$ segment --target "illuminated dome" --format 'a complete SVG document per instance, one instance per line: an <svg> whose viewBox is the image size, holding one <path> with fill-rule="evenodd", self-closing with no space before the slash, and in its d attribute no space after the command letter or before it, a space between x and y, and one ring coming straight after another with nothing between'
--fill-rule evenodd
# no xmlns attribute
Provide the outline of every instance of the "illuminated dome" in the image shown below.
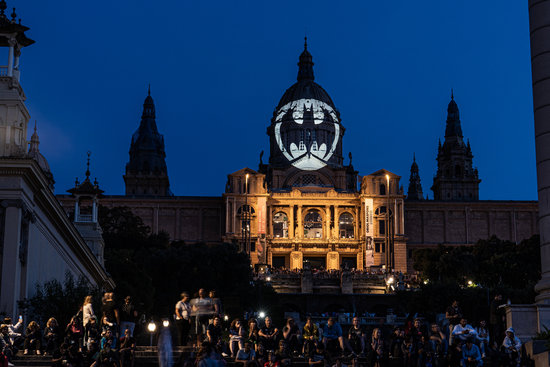
<svg viewBox="0 0 550 367"><path fill-rule="evenodd" d="M273 166L281 168L291 166L303 171L315 171L328 166L340 168L343 164L342 149L342 140L344 129L340 122L340 116L327 92L321 86L314 82L314 78L312 57L307 48L307 38L304 49L299 59L297 82L287 89L276 108L268 132L271 141L270 162Z"/></svg>

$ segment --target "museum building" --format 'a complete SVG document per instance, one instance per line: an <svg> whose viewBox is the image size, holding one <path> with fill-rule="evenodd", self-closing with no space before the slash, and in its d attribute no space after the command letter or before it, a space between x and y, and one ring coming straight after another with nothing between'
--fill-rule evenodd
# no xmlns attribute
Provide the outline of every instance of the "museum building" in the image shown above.
<svg viewBox="0 0 550 367"><path fill-rule="evenodd" d="M479 201L479 179L469 142L464 143L458 107L452 94L447 110L444 140L437 149L437 170L432 187L434 200L424 198L417 162L413 157L407 195L400 184L401 176L384 169L362 176L353 168L351 152L346 160L343 155L343 141L346 130L341 121L340 113L328 93L315 81L312 56L308 50L307 41L299 58L297 80L283 95L276 107L267 130L270 144L269 159L264 164L262 152L257 170L246 167L228 175L225 192L219 197L175 196L170 190L164 140L156 125L154 101L149 92L144 102L141 122L130 142L130 157L124 177L126 188L125 195L102 195L101 204L108 207L127 206L155 232L166 231L172 240L190 243L233 243L250 255L252 263L295 269L307 266L331 269L350 268L360 269L389 267L402 272L412 272L412 253L414 249L440 245L470 245L494 235L504 240L521 241L537 233L537 201ZM57 196L69 214L73 214L74 198L68 195Z"/></svg>

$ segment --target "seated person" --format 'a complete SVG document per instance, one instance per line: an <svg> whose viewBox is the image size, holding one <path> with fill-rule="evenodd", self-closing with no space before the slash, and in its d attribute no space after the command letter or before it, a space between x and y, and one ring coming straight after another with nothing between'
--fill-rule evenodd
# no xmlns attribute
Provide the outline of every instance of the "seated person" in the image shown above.
<svg viewBox="0 0 550 367"><path fill-rule="evenodd" d="M385 356L385 347L384 342L382 336L381 329L375 328L372 333L371 344L371 354L370 356L371 366L375 366L378 362L379 365L384 360ZM413 341L415 340L411 337Z"/></svg>
<svg viewBox="0 0 550 367"><path fill-rule="evenodd" d="M100 348L103 350L107 344L110 346L110 350L115 351L117 346L116 339L113 334L111 330L108 330L103 333L103 336L100 342Z"/></svg>
<svg viewBox="0 0 550 367"><path fill-rule="evenodd" d="M403 353L402 346L404 342L405 338L405 332L399 327L395 327L391 336L390 337L391 341L389 353L390 353L390 357L397 358L401 358L403 357Z"/></svg>
<svg viewBox="0 0 550 367"><path fill-rule="evenodd" d="M485 320L481 320L478 328L476 328L477 337L476 344L479 344L480 350L481 350L482 358L485 358L489 345L489 332L487 328L486 322Z"/></svg>
<svg viewBox="0 0 550 367"><path fill-rule="evenodd" d="M413 341L413 339L410 335L409 337L405 338L404 342L401 347L402 351L404 366L417 366L417 356L418 358L416 346L417 347Z"/></svg>
<svg viewBox="0 0 550 367"><path fill-rule="evenodd" d="M243 363L241 364L245 367L252 366L257 366L258 364L256 363L255 356L255 352L252 348L251 344L252 343L246 342L243 348L238 351L235 358L235 362L238 363Z"/></svg>
<svg viewBox="0 0 550 367"><path fill-rule="evenodd" d="M280 367L280 365L274 352L269 352L268 357L268 361L263 364L264 367Z"/></svg>
<svg viewBox="0 0 550 367"><path fill-rule="evenodd" d="M311 357L309 357L309 361L308 362L310 367L325 367L326 365L325 353L324 344L320 343L318 343L316 347L315 351Z"/></svg>
<svg viewBox="0 0 550 367"><path fill-rule="evenodd" d="M15 350L20 349L23 345L25 337L22 335L23 331L23 319L20 315L17 324L13 325L12 323L12 319L9 317L4 318L3 324L5 324L8 328L8 332L11 340L11 344L14 346Z"/></svg>
<svg viewBox="0 0 550 367"><path fill-rule="evenodd" d="M301 348L301 333L299 328L296 324L294 319L291 316L287 321L287 323L283 329L283 338L287 344L290 352L292 355L300 353Z"/></svg>
<svg viewBox="0 0 550 367"><path fill-rule="evenodd" d="M207 341L214 347L217 347L221 342L222 329L221 324L220 318L217 316L213 318L213 323L208 325L206 333L207 337Z"/></svg>
<svg viewBox="0 0 550 367"><path fill-rule="evenodd" d="M124 329L124 336L120 340L120 346L119 353L120 357L121 367L128 365L133 366L134 362L134 352L136 344L134 339L131 334L130 329Z"/></svg>
<svg viewBox="0 0 550 367"><path fill-rule="evenodd" d="M365 355L365 334L364 330L360 327L360 320L358 317L354 317L352 321L352 325L349 330L348 335L348 341L349 347L353 355Z"/></svg>
<svg viewBox="0 0 550 367"><path fill-rule="evenodd" d="M276 342L278 337L279 331L277 328L272 325L272 321L270 317L265 317L265 325L259 331L260 343L262 343L265 349L269 351L270 350L275 350L276 346L277 346Z"/></svg>
<svg viewBox="0 0 550 367"><path fill-rule="evenodd" d="M238 351L244 348L244 340L245 332L240 320L238 319L233 320L229 329L229 345L232 357L235 357Z"/></svg>
<svg viewBox="0 0 550 367"><path fill-rule="evenodd" d="M429 339L431 346L436 356L444 356L447 354L448 346L447 340L445 335L442 331L437 323L432 323L431 327Z"/></svg>
<svg viewBox="0 0 550 367"><path fill-rule="evenodd" d="M55 350L58 349L61 342L61 333L56 319L52 317L47 322L46 327L44 331L44 338L46 345L45 353L52 355Z"/></svg>
<svg viewBox="0 0 550 367"><path fill-rule="evenodd" d="M520 339L516 337L514 329L511 327L506 330L506 336L503 341L502 346L510 363L516 362L519 367L521 358L521 343Z"/></svg>
<svg viewBox="0 0 550 367"><path fill-rule="evenodd" d="M304 325L302 334L304 339L303 350L302 352L306 358L310 357L314 354L316 346L319 340L319 330L316 324L313 323L311 317L307 317L306 324Z"/></svg>
<svg viewBox="0 0 550 367"><path fill-rule="evenodd" d="M277 359L281 365L282 366L290 366L291 364L291 357L285 341L281 340L279 343L279 349L275 352Z"/></svg>
<svg viewBox="0 0 550 367"><path fill-rule="evenodd" d="M27 327L25 334L24 347L24 354L29 354L29 349L36 351L36 354L41 355L41 343L42 337L39 325L35 321L31 321Z"/></svg>
<svg viewBox="0 0 550 367"><path fill-rule="evenodd" d="M78 345L80 352L82 347L83 342L84 330L81 324L79 319L75 316L73 316L70 322L67 326L65 330L65 334L70 344L74 344Z"/></svg>
<svg viewBox="0 0 550 367"><path fill-rule="evenodd" d="M9 329L7 325L6 324L2 324L1 326L0 324L0 353L3 353L6 357L9 363L10 362L11 362L12 357L15 353L14 352L14 348L11 342L11 340L9 334Z"/></svg>
<svg viewBox="0 0 550 367"><path fill-rule="evenodd" d="M460 323L453 328L452 335L453 339L453 343L458 343L462 346L468 338L472 337L476 338L477 334L475 330L472 326L468 324L466 318L461 318Z"/></svg>
<svg viewBox="0 0 550 367"><path fill-rule="evenodd" d="M479 367L483 365L481 354L478 346L474 344L474 337L470 337L466 339L465 344L462 348L462 367Z"/></svg>
<svg viewBox="0 0 550 367"><path fill-rule="evenodd" d="M111 345L107 342L98 354L97 361L93 363L91 367L117 367L117 360L115 352L111 349Z"/></svg>
<svg viewBox="0 0 550 367"><path fill-rule="evenodd" d="M332 355L336 355L340 353L344 350L344 343L342 334L342 330L339 324L335 322L334 318L330 317L327 321L323 328L323 342L326 352Z"/></svg>

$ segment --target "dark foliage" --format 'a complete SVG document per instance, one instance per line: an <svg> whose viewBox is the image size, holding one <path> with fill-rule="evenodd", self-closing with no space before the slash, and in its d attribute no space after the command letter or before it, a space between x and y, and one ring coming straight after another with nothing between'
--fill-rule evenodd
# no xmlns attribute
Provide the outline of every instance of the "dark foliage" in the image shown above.
<svg viewBox="0 0 550 367"><path fill-rule="evenodd" d="M131 294L141 311L161 317L172 315L174 305L182 291L187 291L193 294L200 288L217 291L217 296L223 299L237 299L239 302L229 302L229 309L233 308L235 313L239 312L248 307L255 307L263 294L269 295L270 291L263 289L259 291L251 286L252 278L250 263L248 257L231 244L208 245L204 244L186 244L182 242L170 242L167 233L152 234L140 218L136 216L127 208L118 207L110 209L102 207L100 211L100 224L103 230L106 244L105 255L107 269L117 284L116 293L120 298Z"/></svg>
<svg viewBox="0 0 550 367"><path fill-rule="evenodd" d="M534 286L540 278L540 241L538 236L534 236L529 239L525 240L518 244L493 237L487 240L480 240L475 246L447 247L441 245L434 249L426 249L416 250L413 254L415 269L421 272L421 278L428 281L416 292L409 292L400 294L403 304L410 310L432 318L438 313L444 312L447 306L455 299L459 300L464 313L470 318L477 320L485 318L488 313L488 305L496 291L501 293L515 303L533 303L535 298Z"/></svg>
<svg viewBox="0 0 550 367"><path fill-rule="evenodd" d="M93 303L99 304L100 295L98 290L90 287L86 280L82 278L75 280L71 273L70 275L67 271L63 285L57 280L48 281L42 285L37 285L35 295L31 298L19 301L19 308L25 313L27 321L36 320L43 328L50 317L55 317L60 325L64 326L68 324L72 316L76 315L80 309L86 296L91 295L98 301Z"/></svg>

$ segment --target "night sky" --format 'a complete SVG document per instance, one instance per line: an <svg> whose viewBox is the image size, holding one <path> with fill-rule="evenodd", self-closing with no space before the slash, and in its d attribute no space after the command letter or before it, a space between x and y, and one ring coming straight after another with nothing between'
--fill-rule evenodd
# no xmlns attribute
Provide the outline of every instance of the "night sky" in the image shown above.
<svg viewBox="0 0 550 367"><path fill-rule="evenodd" d="M362 176L384 168L402 176L402 184L406 192L412 156L415 151L425 194L432 198L431 187L439 138L443 139L447 107L452 87L460 112L465 140L469 138L480 178L480 199L537 200L527 1L510 0L460 1L443 0L421 1L195 1L32 1L8 0L9 11L14 5L35 44L23 50L21 58L21 79L33 123L37 120L42 152L49 161L56 183L56 193L64 193L85 170L86 151L92 151L91 171L107 194L124 194L123 178L132 133L138 128L149 82L156 106L158 130L164 135L171 189L177 195L222 195L227 175L246 166L257 170L260 151L265 150L264 161L269 157L267 130L274 109L285 90L296 81L298 56L302 52L305 33L308 37L308 48L313 56L316 81L327 90L340 112L345 131L343 150L346 164L351 150L355 168Z"/></svg>

